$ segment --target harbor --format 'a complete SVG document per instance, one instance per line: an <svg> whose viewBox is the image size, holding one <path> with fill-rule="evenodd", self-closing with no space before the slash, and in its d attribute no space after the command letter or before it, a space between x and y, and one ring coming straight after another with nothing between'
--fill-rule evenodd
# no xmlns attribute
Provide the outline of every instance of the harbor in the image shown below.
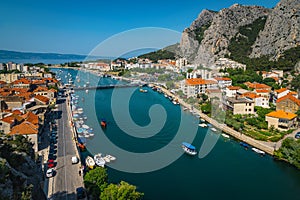
<svg viewBox="0 0 300 200"><path fill-rule="evenodd" d="M119 128L115 120L111 110L111 97L113 89L97 90L91 91L87 94L84 90L74 91L74 96L78 94L78 103L77 108L82 108L83 113L88 119L84 122L89 128L93 128L94 137L86 138L86 147L88 152L92 152L91 156L95 161L94 156L99 153L103 155L109 154L115 156L116 160L105 166L108 171L110 181L115 182L123 180L136 185L139 189L145 193L145 199L156 199L165 198L170 199L191 198L200 197L206 199L232 198L232 193L227 192L233 188L237 187L241 188L235 192L235 196L242 196L247 192L247 188L252 188L252 193L245 199L252 199L258 196L264 199L268 198L293 198L300 184L300 178L297 170L283 163L274 161L272 157L267 155L263 157L250 148L246 149L243 147L229 134L230 138L220 137L216 145L208 156L203 159L199 159L197 155L192 157L184 153L181 147L181 143L186 141L185 139L173 147L174 151L179 150L182 152L182 156L167 167L152 172L140 174L122 172L113 168L116 165L122 162L126 162L126 158L121 157L117 154L113 153L112 149L101 149L100 135L105 134L113 143L122 148L134 152L150 152L161 148L171 140L177 132L180 119L180 115L191 123L184 124L184 131L177 134L189 135L192 131L191 126L197 126L197 135L191 143L198 152L206 134L212 134L212 136L220 134L218 127L211 123L200 113L190 113L189 109L185 109L185 105L178 100L181 106L175 104L162 93L155 91L148 87L142 88L148 92L140 92L138 86L129 105L133 120L138 124L144 126L149 123L148 110L153 104L159 104L163 106L166 111L168 118L163 129L156 136L145 139L131 138ZM117 102L122 103L123 96L133 88L119 88L122 93ZM199 127L200 123L210 124L218 130L217 132L208 133L211 127ZM106 119L107 125L107 129L101 129L100 124L102 117ZM188 187L184 187L179 184L184 182L187 178L191 179ZM107 79L98 81L102 84L111 84L113 80ZM261 193L261 189L275 191L270 194ZM132 129L125 118L122 124ZM217 183L223 186L218 188L210 186ZM243 182L244 187L240 187L240 182ZM159 159L151 162L160 162ZM164 186L158 188L157 184ZM91 114L95 110L97 114ZM230 186L227 184L230 178ZM82 164L86 164L84 159ZM252 187L254 183L257 187ZM213 192L218 189L218 193ZM90 81L91 85L95 83ZM95 78L90 75L91 79ZM158 184L156 180L160 180ZM273 185L277 182L281 183ZM77 73L72 71L70 73ZM153 117L160 117L156 115Z"/></svg>

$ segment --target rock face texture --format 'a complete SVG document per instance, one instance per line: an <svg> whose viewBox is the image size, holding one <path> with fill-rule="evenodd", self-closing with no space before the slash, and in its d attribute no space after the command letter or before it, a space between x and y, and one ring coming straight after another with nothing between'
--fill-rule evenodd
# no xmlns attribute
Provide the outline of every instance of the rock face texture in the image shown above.
<svg viewBox="0 0 300 200"><path fill-rule="evenodd" d="M209 67L213 66L216 60L230 53L228 49L231 39L235 37L239 31L240 27L251 24L259 18L268 17L265 26L258 36L252 48L251 57L259 57L263 55L267 55L274 58L278 58L282 52L293 47L300 45L299 24L300 9L299 8L300 0L283 0L273 9L269 9L259 6L244 6L237 4L235 4L228 8L223 9L218 12L215 12L206 10L202 11L196 20L192 23L190 27L184 30L182 36L178 54L187 58L192 63ZM200 32L201 37L199 39L199 29L202 29L203 33Z"/></svg>
<svg viewBox="0 0 300 200"><path fill-rule="evenodd" d="M261 31L255 43L252 47L252 52L251 57L261 57L262 55L266 55L271 56L271 59L277 60L281 55L284 51L289 49L300 45L300 0L281 0L277 5L272 11L267 20L263 31Z"/></svg>
<svg viewBox="0 0 300 200"><path fill-rule="evenodd" d="M216 13L212 11L207 10L203 10L199 15L196 20L193 21L190 27L185 29L182 34L182 38L181 38L179 55L187 57L190 60L194 60L197 51L199 47L199 41L197 40L195 30L205 25L209 25L212 21L212 20Z"/></svg>

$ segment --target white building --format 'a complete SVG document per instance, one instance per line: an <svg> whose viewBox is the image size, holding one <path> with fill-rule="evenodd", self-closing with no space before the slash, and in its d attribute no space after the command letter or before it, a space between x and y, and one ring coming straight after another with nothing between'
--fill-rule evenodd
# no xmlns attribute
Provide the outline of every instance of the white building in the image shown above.
<svg viewBox="0 0 300 200"><path fill-rule="evenodd" d="M225 93L226 97L235 97L237 95L237 91L242 88L238 87L240 86L229 86L225 88Z"/></svg>
<svg viewBox="0 0 300 200"><path fill-rule="evenodd" d="M246 70L246 65L239 63L235 61L231 60L227 58L219 58L219 60L217 60L215 64L217 69L219 70L221 69L225 70L223 69L233 68L231 69L236 69L240 68L241 69Z"/></svg>
<svg viewBox="0 0 300 200"><path fill-rule="evenodd" d="M180 58L176 60L176 64L175 65L180 68L181 68L187 65L188 62L186 58Z"/></svg>
<svg viewBox="0 0 300 200"><path fill-rule="evenodd" d="M265 108L269 108L269 101L266 97L258 95L254 93L249 92L242 95L244 96L244 97L250 100L254 101L254 105L257 106Z"/></svg>
<svg viewBox="0 0 300 200"><path fill-rule="evenodd" d="M216 77L214 78L218 83L219 88L223 90L224 89L232 85L232 80L230 78L224 77Z"/></svg>
<svg viewBox="0 0 300 200"><path fill-rule="evenodd" d="M206 92L206 90L209 89L218 89L218 85L216 81L211 80L207 80L199 78L192 78L184 80L181 83L181 88L184 94L187 95L188 99L190 97L195 97L199 94L207 93Z"/></svg>

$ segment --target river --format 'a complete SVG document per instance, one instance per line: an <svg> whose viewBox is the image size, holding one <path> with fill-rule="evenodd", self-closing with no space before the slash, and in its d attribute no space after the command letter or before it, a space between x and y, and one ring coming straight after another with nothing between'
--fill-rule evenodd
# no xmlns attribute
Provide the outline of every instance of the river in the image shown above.
<svg viewBox="0 0 300 200"><path fill-rule="evenodd" d="M93 91L75 91L81 98L80 104L88 118L86 124L94 128L95 136L87 141L88 150L92 155L99 152L112 154L118 159L107 166L110 181L115 183L123 180L137 186L138 190L145 193L144 199L148 200L165 199L207 199L211 200L228 199L299 199L298 188L300 188L300 172L287 163L276 161L270 156L262 157L250 150L244 150L235 139L226 139L214 133L210 133L207 129L198 127L199 120L188 112L182 110L180 106L173 105L167 98L149 88L143 88L148 90L148 93L141 93L137 87L132 94L132 88L122 88L118 89L109 89ZM182 153L180 142L187 141L192 143L198 150L203 144L204 139L207 134L218 139L216 144L210 153L204 158L193 157ZM118 81L108 78L99 78L92 74L82 72L79 84L83 85L83 80L88 79L91 85L100 84L114 84ZM99 125L100 118L105 118L109 124L103 131ZM68 70L75 79L76 71ZM155 151L154 155L146 154ZM58 72L58 68L51 70Z"/></svg>

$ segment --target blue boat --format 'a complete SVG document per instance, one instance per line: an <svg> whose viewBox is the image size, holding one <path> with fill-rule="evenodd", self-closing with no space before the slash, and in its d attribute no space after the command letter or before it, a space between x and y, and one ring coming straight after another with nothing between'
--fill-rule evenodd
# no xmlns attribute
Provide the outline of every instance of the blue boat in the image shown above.
<svg viewBox="0 0 300 200"><path fill-rule="evenodd" d="M197 153L195 146L191 145L190 143L184 142L182 143L182 147L185 152L186 153L190 155L196 155Z"/></svg>
<svg viewBox="0 0 300 200"><path fill-rule="evenodd" d="M249 148L252 147L248 144L244 142L240 142L240 145L245 148Z"/></svg>

